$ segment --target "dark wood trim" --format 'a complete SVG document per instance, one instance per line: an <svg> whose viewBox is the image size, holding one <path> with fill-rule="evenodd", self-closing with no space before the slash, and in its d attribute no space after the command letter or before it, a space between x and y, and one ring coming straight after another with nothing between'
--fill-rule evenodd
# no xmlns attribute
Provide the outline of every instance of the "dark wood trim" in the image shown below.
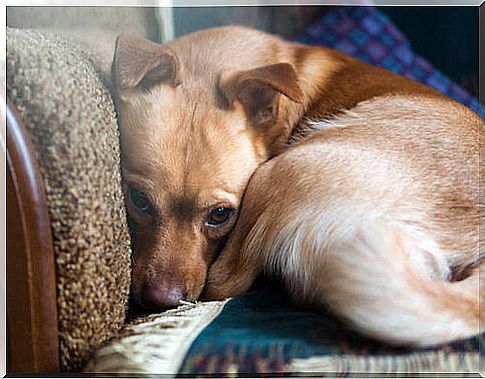
<svg viewBox="0 0 485 379"><path fill-rule="evenodd" d="M7 138L7 372L37 373L42 372L59 372L59 356L55 273L54 253L45 190L34 151L27 132L18 113L11 101L7 100L6 114Z"/></svg>

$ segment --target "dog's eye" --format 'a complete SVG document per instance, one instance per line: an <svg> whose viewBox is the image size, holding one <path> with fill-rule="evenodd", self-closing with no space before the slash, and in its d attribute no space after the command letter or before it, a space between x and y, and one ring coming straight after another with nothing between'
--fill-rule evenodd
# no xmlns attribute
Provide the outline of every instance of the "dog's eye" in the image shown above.
<svg viewBox="0 0 485 379"><path fill-rule="evenodd" d="M207 220L207 224L210 226L215 227L219 226L227 222L235 210L231 208L222 207L219 207L212 209L209 214L209 216Z"/></svg>
<svg viewBox="0 0 485 379"><path fill-rule="evenodd" d="M130 186L129 192L130 198L133 204L142 212L148 212L151 207L151 204L145 193L135 188L131 187Z"/></svg>

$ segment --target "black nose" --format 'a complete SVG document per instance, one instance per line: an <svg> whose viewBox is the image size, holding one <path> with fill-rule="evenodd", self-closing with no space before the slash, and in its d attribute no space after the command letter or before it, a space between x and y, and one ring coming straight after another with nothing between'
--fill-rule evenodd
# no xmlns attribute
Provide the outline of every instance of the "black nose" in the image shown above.
<svg viewBox="0 0 485 379"><path fill-rule="evenodd" d="M144 284L141 293L141 305L148 309L155 310L173 308L180 305L180 301L184 299L185 295L185 289L180 285L152 284Z"/></svg>

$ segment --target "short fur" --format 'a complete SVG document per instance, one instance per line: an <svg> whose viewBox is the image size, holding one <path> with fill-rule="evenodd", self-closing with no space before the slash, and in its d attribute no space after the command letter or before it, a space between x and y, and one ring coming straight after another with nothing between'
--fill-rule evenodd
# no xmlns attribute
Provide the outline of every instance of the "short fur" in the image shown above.
<svg viewBox="0 0 485 379"><path fill-rule="evenodd" d="M141 304L148 287L160 294L158 307L199 298L207 280L203 298L216 299L237 295L247 290L261 271L280 274L296 302L327 308L365 334L394 344L433 345L476 334L485 320L479 308L479 272L484 266L479 240L479 225L482 211L479 196L479 134L485 124L476 114L427 87L331 50L287 42L259 31L238 27L225 27L190 34L163 46L130 37L119 37L114 62L122 136L123 170L126 186L134 186L148 195L154 210L150 215L139 213L128 200L128 208L134 220L134 293ZM207 212L220 204L238 210L221 228L207 228Z"/></svg>

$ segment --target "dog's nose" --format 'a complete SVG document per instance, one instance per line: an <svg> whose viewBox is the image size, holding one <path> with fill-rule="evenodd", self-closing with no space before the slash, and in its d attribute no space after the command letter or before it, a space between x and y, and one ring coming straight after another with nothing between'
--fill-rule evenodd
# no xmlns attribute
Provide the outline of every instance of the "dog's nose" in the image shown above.
<svg viewBox="0 0 485 379"><path fill-rule="evenodd" d="M149 309L156 310L171 308L173 308L180 305L180 301L184 299L185 293L185 289L181 286L173 286L161 284L145 284L142 289L141 295L142 305Z"/></svg>

